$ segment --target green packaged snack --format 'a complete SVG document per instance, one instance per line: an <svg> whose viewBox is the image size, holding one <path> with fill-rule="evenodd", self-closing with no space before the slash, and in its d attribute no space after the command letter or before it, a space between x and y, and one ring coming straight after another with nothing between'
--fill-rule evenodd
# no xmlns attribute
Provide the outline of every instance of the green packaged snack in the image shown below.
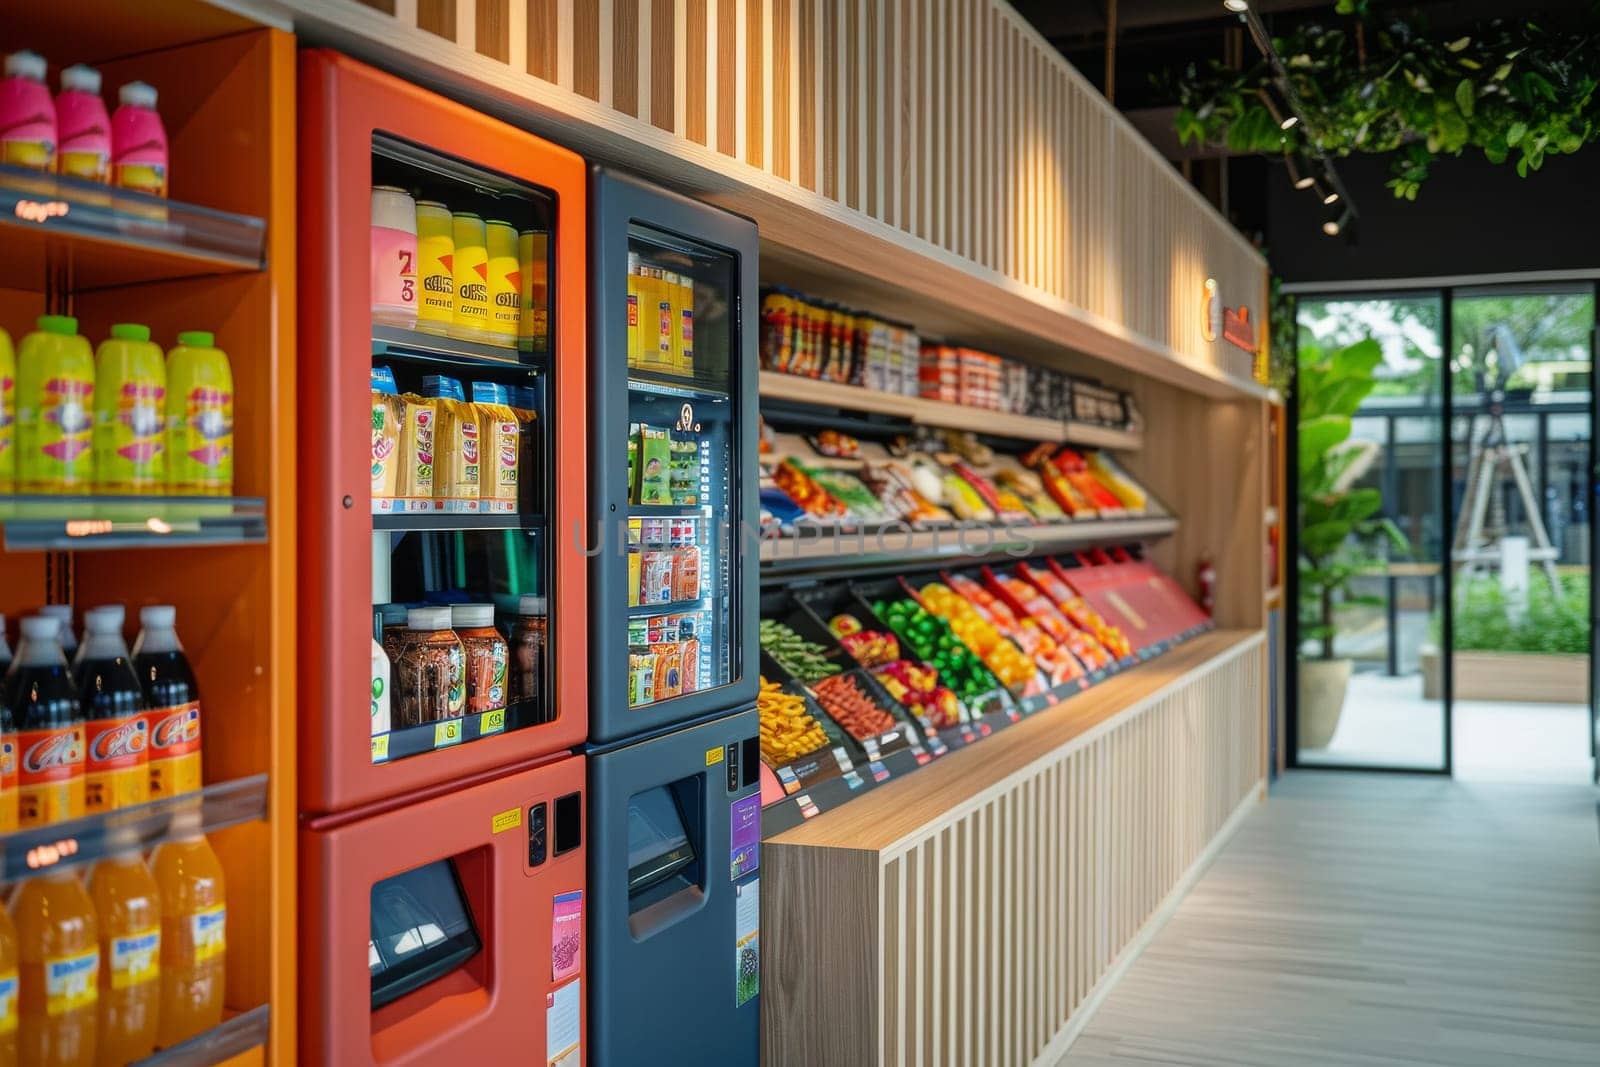
<svg viewBox="0 0 1600 1067"><path fill-rule="evenodd" d="M630 427L627 445L628 477L628 486L633 502L638 502L638 452L637 423Z"/></svg>
<svg viewBox="0 0 1600 1067"><path fill-rule="evenodd" d="M638 445L637 502L646 505L669 505L673 503L670 488L670 441L667 431L641 424L639 428Z"/></svg>

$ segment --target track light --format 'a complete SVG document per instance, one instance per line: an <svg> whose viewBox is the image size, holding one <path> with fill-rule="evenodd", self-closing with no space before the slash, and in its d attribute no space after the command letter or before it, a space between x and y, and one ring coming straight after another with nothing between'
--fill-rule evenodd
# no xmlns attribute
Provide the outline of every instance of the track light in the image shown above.
<svg viewBox="0 0 1600 1067"><path fill-rule="evenodd" d="M1235 13L1242 13L1249 9L1248 0L1223 0L1223 5L1226 10Z"/></svg>
<svg viewBox="0 0 1600 1067"><path fill-rule="evenodd" d="M1339 193L1334 190L1328 190L1322 199L1323 204L1330 206L1338 202L1340 198Z"/></svg>
<svg viewBox="0 0 1600 1067"><path fill-rule="evenodd" d="M1298 152L1285 156L1285 163L1293 188L1300 190L1308 189L1315 184L1316 179L1310 172L1309 164L1304 156Z"/></svg>
<svg viewBox="0 0 1600 1067"><path fill-rule="evenodd" d="M1322 228L1324 233L1331 237L1336 237L1346 230L1353 220L1353 213L1347 205L1339 214L1331 216L1324 222Z"/></svg>
<svg viewBox="0 0 1600 1067"><path fill-rule="evenodd" d="M1293 185L1296 190L1303 190L1312 187L1316 182L1315 178L1308 174L1304 174L1293 178Z"/></svg>
<svg viewBox="0 0 1600 1067"><path fill-rule="evenodd" d="M1285 131L1290 130L1299 123L1299 117L1291 114L1280 121L1280 128Z"/></svg>

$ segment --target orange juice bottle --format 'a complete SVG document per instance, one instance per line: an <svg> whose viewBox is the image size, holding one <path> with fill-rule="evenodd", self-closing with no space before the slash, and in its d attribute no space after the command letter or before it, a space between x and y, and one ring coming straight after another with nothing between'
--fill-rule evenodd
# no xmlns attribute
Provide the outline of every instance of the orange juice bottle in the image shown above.
<svg viewBox="0 0 1600 1067"><path fill-rule="evenodd" d="M98 975L100 963L97 920L92 902L73 869L57 869L22 882L10 906L18 937L19 1011L19 1061L23 1064L56 1067L93 1067L96 1060Z"/></svg>
<svg viewBox="0 0 1600 1067"><path fill-rule="evenodd" d="M197 832L198 812L180 812L175 818L177 837L159 846L151 862L161 899L159 1046L167 1047L217 1026L221 1020L225 983L226 919L224 874L220 863L205 837ZM185 832L185 823L196 832Z"/></svg>
<svg viewBox="0 0 1600 1067"><path fill-rule="evenodd" d="M17 931L5 909L0 908L0 1063L15 1065L18 1058L19 977L18 968L18 944Z"/></svg>
<svg viewBox="0 0 1600 1067"><path fill-rule="evenodd" d="M111 856L95 866L87 887L97 913L101 960L98 1011L98 1062L105 1067L114 1067L149 1056L155 1050L160 999L160 952L161 930L160 896L157 884L136 850Z"/></svg>

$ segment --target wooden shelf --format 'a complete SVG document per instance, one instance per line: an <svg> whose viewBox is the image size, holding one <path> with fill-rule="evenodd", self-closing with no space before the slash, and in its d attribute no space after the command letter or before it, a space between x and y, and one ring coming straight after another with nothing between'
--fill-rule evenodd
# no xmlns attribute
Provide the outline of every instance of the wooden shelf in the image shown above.
<svg viewBox="0 0 1600 1067"><path fill-rule="evenodd" d="M1140 448L1142 436L1133 432L1043 417L1011 414L794 375L764 371L759 376L758 391L762 398L899 417L919 425L969 431L1033 441L1068 442L1082 446L1128 450Z"/></svg>
<svg viewBox="0 0 1600 1067"><path fill-rule="evenodd" d="M935 813L954 809L1004 782L1046 753L1058 749L1130 709L1141 706L1218 663L1252 648L1263 639L1260 630L1219 630L1199 636L998 733L979 745L953 752L910 775L887 782L836 811L822 815L769 840L772 845L839 847L876 852L890 847L928 822Z"/></svg>

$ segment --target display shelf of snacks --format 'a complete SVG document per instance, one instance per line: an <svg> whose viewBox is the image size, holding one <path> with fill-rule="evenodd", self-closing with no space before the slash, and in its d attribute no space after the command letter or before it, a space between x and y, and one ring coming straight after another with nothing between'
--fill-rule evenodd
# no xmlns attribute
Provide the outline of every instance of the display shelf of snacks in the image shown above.
<svg viewBox="0 0 1600 1067"><path fill-rule="evenodd" d="M159 799L47 825L14 831L0 840L0 879L9 884L55 869L85 868L111 855L150 849L177 836L199 832L209 834L231 826L267 818L268 776L264 774L242 779L212 783L194 793Z"/></svg>
<svg viewBox="0 0 1600 1067"><path fill-rule="evenodd" d="M58 496L41 494L0 496L0 520L6 549L13 551L78 551L144 547L149 548L260 543L267 538L267 503L262 498L187 496Z"/></svg>
<svg viewBox="0 0 1600 1067"><path fill-rule="evenodd" d="M71 269L76 287L93 288L228 273L259 271L265 267L265 225L262 219L217 210L59 174L50 174L11 164L0 164L0 230L8 250L0 269L0 288L31 288L51 265L61 261Z"/></svg>

